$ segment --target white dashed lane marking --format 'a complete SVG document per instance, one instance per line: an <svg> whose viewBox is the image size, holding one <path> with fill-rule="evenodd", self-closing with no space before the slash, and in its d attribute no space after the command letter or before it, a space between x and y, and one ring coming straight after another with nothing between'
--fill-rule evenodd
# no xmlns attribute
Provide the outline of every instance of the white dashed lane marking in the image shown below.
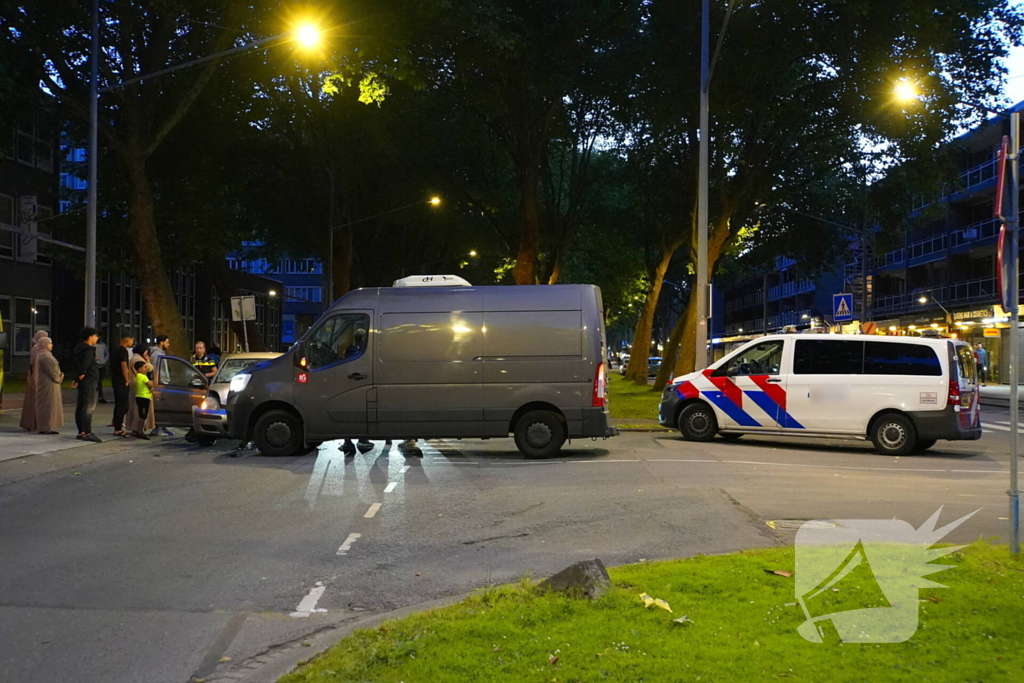
<svg viewBox="0 0 1024 683"><path fill-rule="evenodd" d="M316 604L327 588L318 582L318 585L314 586L300 602L295 611L289 615L293 618L303 618L308 617L315 612L326 612L326 610L316 610Z"/></svg>
<svg viewBox="0 0 1024 683"><path fill-rule="evenodd" d="M340 556L346 555L351 548L352 544L361 537L361 533L350 533L349 535L343 543L338 549L336 554Z"/></svg>
<svg viewBox="0 0 1024 683"><path fill-rule="evenodd" d="M406 465L401 468L399 473L401 474L405 474L406 473L410 470L410 466Z"/></svg>
<svg viewBox="0 0 1024 683"><path fill-rule="evenodd" d="M389 493L393 491L397 486L397 482L392 482L388 484L384 490L384 493Z"/></svg>
<svg viewBox="0 0 1024 683"><path fill-rule="evenodd" d="M373 518L381 507L383 505L380 503L373 503L369 508L367 512L365 513L364 518Z"/></svg>

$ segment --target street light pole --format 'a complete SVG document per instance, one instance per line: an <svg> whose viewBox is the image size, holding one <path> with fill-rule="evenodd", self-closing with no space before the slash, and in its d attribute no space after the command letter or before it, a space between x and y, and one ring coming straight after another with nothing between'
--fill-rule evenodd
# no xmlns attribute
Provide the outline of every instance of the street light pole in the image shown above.
<svg viewBox="0 0 1024 683"><path fill-rule="evenodd" d="M96 266L97 244L97 187L96 183L98 159L98 107L99 89L98 85L100 49L99 38L99 0L92 0L92 26L90 68L89 132L88 143L88 169L89 179L87 197L87 226L85 276L85 305L84 326L95 327L97 323L97 277Z"/></svg>
<svg viewBox="0 0 1024 683"><path fill-rule="evenodd" d="M1020 335L1019 318L1019 197L1020 115L1018 111L1013 111L1010 116L1010 162L1011 182L1009 218L1007 225L1010 241L1009 267L1012 290L1010 317L1010 342L1009 363L1010 385L1010 463L1009 516L1011 527L1010 549L1013 556L1020 553L1020 502L1018 452L1019 394L1019 379L1018 372Z"/></svg>
<svg viewBox="0 0 1024 683"><path fill-rule="evenodd" d="M697 298L696 305L695 370L703 370L707 364L708 318L707 314L708 258L708 220L709 108L708 78L709 66L709 0L702 0L700 70L699 155L697 218L697 251L696 284L694 294Z"/></svg>

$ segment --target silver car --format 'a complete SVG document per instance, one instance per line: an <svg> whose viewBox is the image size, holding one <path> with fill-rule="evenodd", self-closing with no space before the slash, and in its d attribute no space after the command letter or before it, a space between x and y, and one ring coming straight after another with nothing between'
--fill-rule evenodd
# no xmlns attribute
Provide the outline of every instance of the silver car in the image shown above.
<svg viewBox="0 0 1024 683"><path fill-rule="evenodd" d="M221 360L217 373L207 388L205 397L200 406L202 411L219 411L227 402L231 379L241 372L252 368L260 364L279 357L284 354L277 352L242 352L224 356ZM203 446L213 442L212 438L203 436L205 430L196 427L193 414L193 432L196 436L196 440Z"/></svg>

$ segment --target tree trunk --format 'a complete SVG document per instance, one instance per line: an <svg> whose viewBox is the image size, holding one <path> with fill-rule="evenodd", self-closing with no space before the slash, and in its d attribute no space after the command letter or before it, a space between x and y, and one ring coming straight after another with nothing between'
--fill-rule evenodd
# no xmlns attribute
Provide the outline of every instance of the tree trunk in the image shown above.
<svg viewBox="0 0 1024 683"><path fill-rule="evenodd" d="M224 309L230 313L231 309L231 297L243 295L236 282L232 270L228 267L224 256L214 254L207 257L203 262L208 269L220 302ZM236 335L239 340L245 340L247 335L250 352L263 352L268 351L262 335L255 321L232 321L230 323L232 332Z"/></svg>
<svg viewBox="0 0 1024 683"><path fill-rule="evenodd" d="M520 202L519 210L521 226L520 237L516 261L511 273L517 285L532 285L538 283L538 266L540 242L540 199L541 167L544 156L544 141L538 141L539 131L534 129L521 132L514 157Z"/></svg>
<svg viewBox="0 0 1024 683"><path fill-rule="evenodd" d="M686 334L687 330L691 333L696 321L696 314L695 297L691 295L683 312L677 320L666 344L658 374L655 381L654 389L659 391L667 384L669 380L676 376L675 370L678 365L682 339L689 338Z"/></svg>
<svg viewBox="0 0 1024 683"><path fill-rule="evenodd" d="M168 275L162 263L161 250L156 229L153 196L146 172L145 161L139 155L126 161L130 184L129 212L133 255L133 275L139 283L143 300L155 334L165 334L169 336L172 354L188 355L191 347Z"/></svg>
<svg viewBox="0 0 1024 683"><path fill-rule="evenodd" d="M680 336L680 344L678 350L672 353L678 353L674 371L674 376L691 373L696 368L696 355L698 351L696 347L697 301L696 296L691 296L683 315L684 327ZM708 274L713 273L717 261L730 238L729 225L729 218L724 218L719 220L708 240ZM696 281L693 288L694 295L697 291Z"/></svg>
<svg viewBox="0 0 1024 683"><path fill-rule="evenodd" d="M648 364L655 311L663 284L665 274L677 246L668 246L662 250L662 257L652 273L651 288L647 295L642 313L636 327L629 364L625 376L640 385L647 385Z"/></svg>
<svg viewBox="0 0 1024 683"><path fill-rule="evenodd" d="M339 299L352 289L351 280L354 253L353 232L351 225L337 228L334 243L334 252L331 256L333 260L332 274L334 282L334 296ZM328 303L333 305L333 300ZM330 293L326 294L330 299Z"/></svg>

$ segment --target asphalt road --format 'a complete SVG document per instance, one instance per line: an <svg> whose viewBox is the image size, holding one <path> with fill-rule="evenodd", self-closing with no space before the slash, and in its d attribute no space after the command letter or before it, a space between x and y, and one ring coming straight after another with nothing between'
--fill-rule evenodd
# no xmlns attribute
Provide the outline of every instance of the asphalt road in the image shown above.
<svg viewBox="0 0 1024 683"><path fill-rule="evenodd" d="M918 526L942 505L942 522L981 509L950 538L965 541L1005 535L1007 521L1008 413L986 410L987 432L980 442L940 443L926 455L895 458L875 455L867 443L759 437L692 445L669 433L628 433L611 440L573 442L556 461L523 461L510 440L429 442L412 458L378 444L370 451L346 457L332 444L299 458L233 457L226 447L203 450L179 441L125 444L118 442L0 463L0 681L181 683L199 678L213 681L231 667L344 621L531 575L545 576L580 558L600 557L607 565L791 543L794 535L784 520L898 517Z"/></svg>

